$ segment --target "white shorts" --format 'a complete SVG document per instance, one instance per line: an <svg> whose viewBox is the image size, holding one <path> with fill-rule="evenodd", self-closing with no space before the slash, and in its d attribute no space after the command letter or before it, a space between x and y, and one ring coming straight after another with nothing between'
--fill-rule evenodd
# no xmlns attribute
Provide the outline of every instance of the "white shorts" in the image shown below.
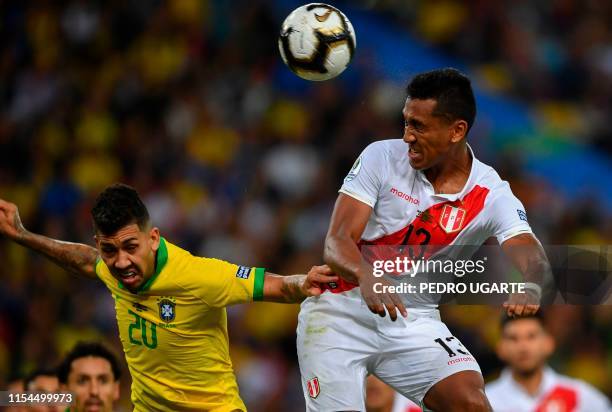
<svg viewBox="0 0 612 412"><path fill-rule="evenodd" d="M396 322L392 322L388 315L383 318L370 312L360 296L359 288L340 294L324 293L321 297L307 299L302 303L297 330L297 350L307 411L325 412L348 411L365 411L365 379L368 374L374 374L403 395L421 406L425 394L435 383L457 372L471 370L481 373L478 363L465 347L451 334L445 324L441 322L438 310L433 308L416 309L408 308L409 315L407 320L400 316Z"/></svg>

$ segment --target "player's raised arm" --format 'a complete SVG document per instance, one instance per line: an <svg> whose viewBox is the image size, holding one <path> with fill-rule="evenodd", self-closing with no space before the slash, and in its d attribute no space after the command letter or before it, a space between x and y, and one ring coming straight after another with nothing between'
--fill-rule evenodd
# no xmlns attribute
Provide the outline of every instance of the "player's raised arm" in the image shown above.
<svg viewBox="0 0 612 412"><path fill-rule="evenodd" d="M373 208L366 204L345 194L341 193L338 197L334 208L325 242L324 253L324 260L332 269L336 273L349 282L357 284L364 268L362 266L362 256L357 245L365 228Z"/></svg>
<svg viewBox="0 0 612 412"><path fill-rule="evenodd" d="M96 279L95 266L98 257L98 253L95 248L84 244L66 242L53 239L27 231L20 220L18 209L15 204L0 199L0 234L17 243L41 254L71 273L82 276Z"/></svg>
<svg viewBox="0 0 612 412"><path fill-rule="evenodd" d="M332 269L336 273L351 283L359 284L363 298L371 311L385 317L385 306L392 320L397 318L396 307L403 316L407 316L406 309L397 296L391 294L375 293L373 288L374 278L368 266L364 265L360 250L357 245L362 235L372 211L372 207L350 196L341 193L338 197L334 209L325 243L324 254L324 260ZM383 283L384 279L380 278L375 281Z"/></svg>
<svg viewBox="0 0 612 412"><path fill-rule="evenodd" d="M526 283L526 291L529 293L518 295L512 295L508 302L504 303L508 316L527 316L535 314L539 308L542 295L542 287L552 280L552 276L551 267L544 250L539 241L530 233L524 233L510 238L502 243L502 249L512 262L516 269L521 272Z"/></svg>
<svg viewBox="0 0 612 412"><path fill-rule="evenodd" d="M302 301L307 297L318 296L324 291L320 285L337 281L338 277L333 273L330 267L326 265L320 266L313 266L307 275L301 275L281 276L270 273L265 273L263 292L263 301L286 303L298 303Z"/></svg>

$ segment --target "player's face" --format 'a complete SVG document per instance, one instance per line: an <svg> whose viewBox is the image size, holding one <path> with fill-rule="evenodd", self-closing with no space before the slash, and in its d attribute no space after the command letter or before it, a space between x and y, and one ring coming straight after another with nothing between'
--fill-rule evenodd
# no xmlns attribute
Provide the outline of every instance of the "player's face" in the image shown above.
<svg viewBox="0 0 612 412"><path fill-rule="evenodd" d="M121 281L124 286L132 292L138 290L152 275L155 269L155 254L159 246L160 237L158 228L141 231L137 224L130 224L120 229L114 234L109 236L100 234L96 234L96 241L100 255L114 277Z"/></svg>
<svg viewBox="0 0 612 412"><path fill-rule="evenodd" d="M106 359L98 357L88 356L89 357L78 358L72 362L66 389L74 394L76 409L77 412L111 412L113 407L113 403L119 399L119 382L115 380L110 363Z"/></svg>
<svg viewBox="0 0 612 412"><path fill-rule="evenodd" d="M36 377L28 386L27 390L32 391L42 392L49 393L55 393L59 391L59 382L56 376L46 376L42 375ZM34 412L56 412L59 408L55 405L50 404L48 405L41 404L39 405L34 405L30 406L27 410Z"/></svg>
<svg viewBox="0 0 612 412"><path fill-rule="evenodd" d="M444 118L433 114L437 104L435 99L412 99L408 98L403 109L404 122L404 130L403 139L409 146L408 154L410 165L417 170L426 170L438 164L448 156L454 144L461 140L465 134L465 121L450 122Z"/></svg>
<svg viewBox="0 0 612 412"><path fill-rule="evenodd" d="M393 405L395 396L395 391L389 386L375 376L372 375L367 378L366 391L366 410L386 410L386 408L390 409Z"/></svg>
<svg viewBox="0 0 612 412"><path fill-rule="evenodd" d="M539 321L527 318L512 321L505 326L498 349L498 353L501 359L505 361L513 371L523 374L531 374L543 366L554 349L554 344L551 337L545 331Z"/></svg>

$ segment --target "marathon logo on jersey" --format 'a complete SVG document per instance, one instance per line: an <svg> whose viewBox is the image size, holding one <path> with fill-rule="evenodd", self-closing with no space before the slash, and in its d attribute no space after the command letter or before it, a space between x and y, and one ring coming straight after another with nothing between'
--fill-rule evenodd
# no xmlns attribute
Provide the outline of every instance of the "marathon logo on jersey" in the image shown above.
<svg viewBox="0 0 612 412"><path fill-rule="evenodd" d="M524 220L522 221L528 222L526 212L522 210L518 209L517 210L518 216L520 220Z"/></svg>
<svg viewBox="0 0 612 412"><path fill-rule="evenodd" d="M319 381L317 377L314 378L307 381L307 386L308 392L310 397L314 399L318 396L320 392L320 388Z"/></svg>
<svg viewBox="0 0 612 412"><path fill-rule="evenodd" d="M439 223L443 230L447 233L452 233L461 230L466 215L466 211L465 209L452 206L448 205L445 205L442 212Z"/></svg>
<svg viewBox="0 0 612 412"><path fill-rule="evenodd" d="M176 315L175 308L176 304L175 303L174 298L163 298L158 301L160 319L161 318L164 322L168 323L174 320Z"/></svg>
<svg viewBox="0 0 612 412"><path fill-rule="evenodd" d="M359 157L355 162L352 167L347 176L345 177L344 182L346 183L351 181L356 177L359 172L360 171L362 162L361 161L361 157Z"/></svg>
<svg viewBox="0 0 612 412"><path fill-rule="evenodd" d="M236 275L236 277L243 279L248 279L250 275L251 269L250 267L243 266L239 266Z"/></svg>
<svg viewBox="0 0 612 412"><path fill-rule="evenodd" d="M398 190L394 187L392 187L390 192L396 196L401 198L415 205L419 205L420 201L416 198L413 197L409 194Z"/></svg>

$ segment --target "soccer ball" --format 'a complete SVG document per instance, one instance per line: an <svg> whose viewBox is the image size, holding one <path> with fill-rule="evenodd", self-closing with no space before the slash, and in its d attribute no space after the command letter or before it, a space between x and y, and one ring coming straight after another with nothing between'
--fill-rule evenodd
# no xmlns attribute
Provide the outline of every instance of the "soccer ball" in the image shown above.
<svg viewBox="0 0 612 412"><path fill-rule="evenodd" d="M281 56L286 65L298 76L307 80L318 81L328 80L335 77L344 71L352 59L356 45L356 39L354 30L350 22L342 12L333 6L321 3L312 3L297 8L287 17L283 23L278 43Z"/></svg>

